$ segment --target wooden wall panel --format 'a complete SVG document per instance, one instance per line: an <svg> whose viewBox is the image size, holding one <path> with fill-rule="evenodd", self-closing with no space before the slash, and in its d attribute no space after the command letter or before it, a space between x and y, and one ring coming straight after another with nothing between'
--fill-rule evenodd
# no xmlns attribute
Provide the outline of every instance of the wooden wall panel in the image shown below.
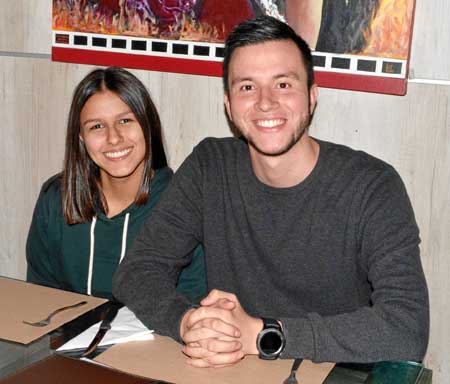
<svg viewBox="0 0 450 384"><path fill-rule="evenodd" d="M2 158L0 169L0 197L2 201L0 240L2 245L0 274L16 277L24 277L24 244L32 209L41 181L60 168L63 143L62 128L59 123L59 114L66 110L67 101L65 81L55 81L61 70L57 65L52 65L47 61L0 57L0 64L2 71L0 82L1 95L0 112L2 119L2 138L0 143Z"/></svg>
<svg viewBox="0 0 450 384"><path fill-rule="evenodd" d="M0 0L0 51L27 53L49 54L51 49L51 16L52 0Z"/></svg>
<svg viewBox="0 0 450 384"><path fill-rule="evenodd" d="M166 86L161 88L160 110L165 132L165 136L169 157L169 163L176 169L191 151L194 145L198 144L200 140L207 136L223 137L232 135L227 125L223 111L223 93L220 79L201 76L196 76L165 74L162 81Z"/></svg>
<svg viewBox="0 0 450 384"><path fill-rule="evenodd" d="M450 1L446 0L416 0L416 8L411 57L410 78L427 79L437 79L450 81Z"/></svg>

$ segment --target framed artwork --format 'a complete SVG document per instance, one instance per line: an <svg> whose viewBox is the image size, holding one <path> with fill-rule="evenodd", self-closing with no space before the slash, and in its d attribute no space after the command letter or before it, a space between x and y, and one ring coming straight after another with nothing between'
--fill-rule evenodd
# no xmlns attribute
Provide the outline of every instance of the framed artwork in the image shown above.
<svg viewBox="0 0 450 384"><path fill-rule="evenodd" d="M52 0L52 59L56 61L101 65L113 65L141 69L212 76L221 76L224 40L233 27L242 20L265 14L273 16L288 23L307 41L312 49L317 84L324 87L401 95L406 94L407 80L415 0Z"/></svg>

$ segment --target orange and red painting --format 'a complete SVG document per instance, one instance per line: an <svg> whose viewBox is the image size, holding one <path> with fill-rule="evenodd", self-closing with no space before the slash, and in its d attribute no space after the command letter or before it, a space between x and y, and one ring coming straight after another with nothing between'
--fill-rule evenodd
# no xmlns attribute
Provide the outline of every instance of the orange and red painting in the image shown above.
<svg viewBox="0 0 450 384"><path fill-rule="evenodd" d="M242 20L268 13L288 23L308 42L314 53L314 62L318 85L329 87L398 94L405 94L414 10L414 0L183 0L53 0L52 26L53 30L53 60L106 65L119 65L127 67L220 76L224 40L233 27Z"/></svg>
<svg viewBox="0 0 450 384"><path fill-rule="evenodd" d="M316 51L347 54L353 54L400 59L407 59L409 51L414 4L414 0L286 0L286 15L287 21L309 44Z"/></svg>
<svg viewBox="0 0 450 384"><path fill-rule="evenodd" d="M85 32L160 38L198 41L223 42L227 35L236 24L259 13L257 8L253 6L251 2L238 0L219 1L197 0L53 0L53 29Z"/></svg>

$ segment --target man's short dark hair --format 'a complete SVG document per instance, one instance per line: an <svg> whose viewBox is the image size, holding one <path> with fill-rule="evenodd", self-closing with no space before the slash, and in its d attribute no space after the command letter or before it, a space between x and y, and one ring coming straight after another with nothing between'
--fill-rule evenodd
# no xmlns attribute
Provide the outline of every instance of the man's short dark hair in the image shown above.
<svg viewBox="0 0 450 384"><path fill-rule="evenodd" d="M237 48L252 45L273 41L290 40L294 42L298 48L307 73L307 77L308 89L314 84L314 75L311 50L306 42L289 26L285 23L271 16L261 16L257 18L244 21L236 26L229 35L225 43L223 67L223 79L224 89L227 93L229 90L228 84L229 64L233 53Z"/></svg>

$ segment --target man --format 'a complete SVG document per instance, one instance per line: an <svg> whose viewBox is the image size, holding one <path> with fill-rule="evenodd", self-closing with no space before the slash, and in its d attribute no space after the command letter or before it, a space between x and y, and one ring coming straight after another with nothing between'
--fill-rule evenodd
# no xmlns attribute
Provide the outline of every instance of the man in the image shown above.
<svg viewBox="0 0 450 384"><path fill-rule="evenodd" d="M129 254L121 265L115 279L114 292L148 326L185 344L184 349L189 364L200 367L217 367L236 363L247 354L258 354L265 359L301 357L316 361L365 362L384 360L422 360L427 346L429 321L427 288L419 256L419 236L412 209L401 179L391 166L364 153L309 137L308 128L317 100L310 49L286 24L266 16L241 23L229 36L226 43L224 65L225 106L230 120L241 134L240 138L207 139L198 145L182 165ZM180 269L189 262L189 253L199 242L204 245L210 293L197 308L174 290Z"/></svg>

